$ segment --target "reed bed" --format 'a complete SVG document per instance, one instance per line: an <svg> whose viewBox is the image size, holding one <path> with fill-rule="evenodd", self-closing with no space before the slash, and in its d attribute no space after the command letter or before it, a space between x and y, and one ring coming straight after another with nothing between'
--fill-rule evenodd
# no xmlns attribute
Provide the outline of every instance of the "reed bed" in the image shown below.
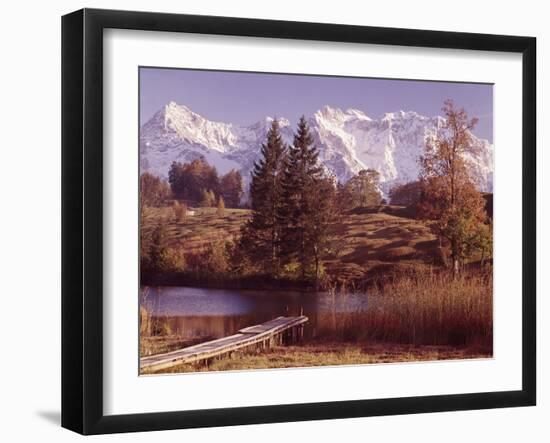
<svg viewBox="0 0 550 443"><path fill-rule="evenodd" d="M322 314L330 317L319 323L329 326L316 332L317 337L322 340L340 340L348 342L371 341L403 344L428 345L472 346L492 354L493 328L492 278L488 275L476 274L465 275L455 278L446 274L421 274L395 278L385 282L383 286L375 286L368 291L368 309L362 312L334 313ZM346 291L333 291L333 298L346 297Z"/></svg>

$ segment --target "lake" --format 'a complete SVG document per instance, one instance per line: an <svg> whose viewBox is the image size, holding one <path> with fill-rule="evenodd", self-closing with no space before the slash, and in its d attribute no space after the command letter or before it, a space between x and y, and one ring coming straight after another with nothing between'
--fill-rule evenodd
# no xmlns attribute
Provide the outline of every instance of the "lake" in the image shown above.
<svg viewBox="0 0 550 443"><path fill-rule="evenodd" d="M331 331L338 326L339 314L363 311L367 309L367 297L363 294L332 294L325 292L305 292L258 290L217 289L186 287L152 287L142 291L140 302L156 320L162 323L170 333L187 338L217 338L233 334L245 327L261 323L279 316L296 316L302 313L309 318L304 331L306 338L313 338Z"/></svg>

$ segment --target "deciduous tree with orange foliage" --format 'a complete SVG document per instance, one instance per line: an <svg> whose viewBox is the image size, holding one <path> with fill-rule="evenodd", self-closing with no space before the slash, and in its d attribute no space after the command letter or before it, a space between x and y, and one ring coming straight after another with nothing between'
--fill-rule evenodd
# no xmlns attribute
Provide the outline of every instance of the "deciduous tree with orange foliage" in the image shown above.
<svg viewBox="0 0 550 443"><path fill-rule="evenodd" d="M452 100L446 100L442 109L446 118L445 123L437 135L427 140L424 155L420 157L422 194L418 207L418 214L424 218L435 220L440 235L449 241L453 273L458 274L460 266L473 250L481 250L481 243L486 244L486 236L492 236L491 230L486 228L487 216L482 195L477 189L468 167L466 156L478 154L477 149L472 142L471 133L478 121L477 117L470 119L464 109L456 109Z"/></svg>

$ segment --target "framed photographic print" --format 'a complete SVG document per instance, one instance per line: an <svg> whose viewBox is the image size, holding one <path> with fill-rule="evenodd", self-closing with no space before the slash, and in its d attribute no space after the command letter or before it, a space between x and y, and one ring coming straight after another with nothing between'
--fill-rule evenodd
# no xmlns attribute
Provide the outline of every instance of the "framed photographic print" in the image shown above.
<svg viewBox="0 0 550 443"><path fill-rule="evenodd" d="M62 17L63 188L62 426L84 434L123 432L534 405L536 400L535 169L535 38L231 18L85 9Z"/></svg>

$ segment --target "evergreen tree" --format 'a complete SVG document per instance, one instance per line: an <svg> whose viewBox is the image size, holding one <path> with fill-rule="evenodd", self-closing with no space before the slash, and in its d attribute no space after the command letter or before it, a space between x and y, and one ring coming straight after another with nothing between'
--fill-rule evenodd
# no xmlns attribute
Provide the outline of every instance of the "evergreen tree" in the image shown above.
<svg viewBox="0 0 550 443"><path fill-rule="evenodd" d="M252 217L244 226L241 237L241 246L252 263L260 267L263 272L273 275L279 274L279 259L280 237L279 215L282 203L282 181L286 148L280 133L278 121L274 120L268 133L266 142L261 147L261 158L255 163L251 174L250 197Z"/></svg>
<svg viewBox="0 0 550 443"><path fill-rule="evenodd" d="M331 234L331 223L336 220L338 209L336 187L333 179L327 178L322 178L313 182L313 188L310 194L312 201L317 203L312 212L307 234L307 238L313 260L313 275L316 285L318 286L322 271L321 260L324 254L330 250L333 238Z"/></svg>
<svg viewBox="0 0 550 443"><path fill-rule="evenodd" d="M316 225L316 212L320 206L319 198L325 198L316 191L323 177L322 169L318 164L318 152L315 146L304 116L302 116L298 124L298 128L293 140L293 144L289 149L282 186L283 196L283 204L279 213L281 229L281 252L285 263L297 261L299 265L301 277L304 281L314 266L315 249L318 245L314 244Z"/></svg>

